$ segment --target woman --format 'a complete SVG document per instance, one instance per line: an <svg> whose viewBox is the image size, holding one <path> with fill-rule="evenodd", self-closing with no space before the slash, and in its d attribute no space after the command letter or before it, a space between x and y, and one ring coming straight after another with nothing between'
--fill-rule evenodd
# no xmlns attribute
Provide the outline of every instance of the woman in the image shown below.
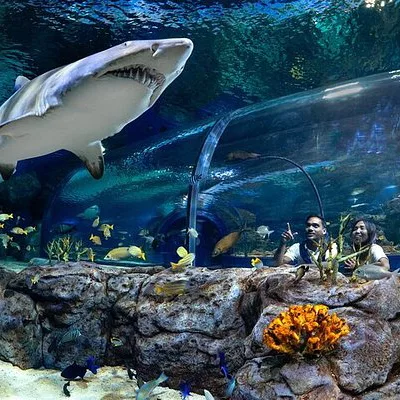
<svg viewBox="0 0 400 400"><path fill-rule="evenodd" d="M352 269L358 268L360 266L366 264L374 264L389 270L390 266L388 258L381 247L375 243L376 237L376 228L375 224L364 219L360 218L353 223L350 236L351 238L353 252L357 252L364 248L366 250L354 258L349 259L344 262L345 268Z"/></svg>

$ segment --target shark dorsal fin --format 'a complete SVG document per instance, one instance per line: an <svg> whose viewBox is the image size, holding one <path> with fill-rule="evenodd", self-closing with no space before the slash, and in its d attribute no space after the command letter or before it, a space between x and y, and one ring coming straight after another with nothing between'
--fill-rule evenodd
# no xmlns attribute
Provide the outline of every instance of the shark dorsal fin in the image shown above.
<svg viewBox="0 0 400 400"><path fill-rule="evenodd" d="M14 89L15 93L17 91L30 81L29 79L24 76L18 76L15 81Z"/></svg>

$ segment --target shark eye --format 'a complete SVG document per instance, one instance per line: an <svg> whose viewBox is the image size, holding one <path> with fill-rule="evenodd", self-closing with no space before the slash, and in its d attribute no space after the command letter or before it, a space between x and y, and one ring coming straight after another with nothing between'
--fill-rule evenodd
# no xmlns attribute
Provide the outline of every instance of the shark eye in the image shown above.
<svg viewBox="0 0 400 400"><path fill-rule="evenodd" d="M157 43L153 43L151 46L151 50L154 55L157 51L159 47L159 44Z"/></svg>

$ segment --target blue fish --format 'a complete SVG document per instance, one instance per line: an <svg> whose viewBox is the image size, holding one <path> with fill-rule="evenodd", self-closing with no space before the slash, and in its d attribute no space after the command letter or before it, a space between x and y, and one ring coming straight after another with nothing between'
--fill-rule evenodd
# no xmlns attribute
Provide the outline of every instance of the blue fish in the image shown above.
<svg viewBox="0 0 400 400"><path fill-rule="evenodd" d="M95 364L95 358L94 356L90 356L86 361L86 365L87 369L89 369L93 374L97 374L98 367L99 369L100 367L96 365Z"/></svg>
<svg viewBox="0 0 400 400"><path fill-rule="evenodd" d="M181 382L179 386L181 394L182 400L187 400L190 395L190 384L187 382Z"/></svg>
<svg viewBox="0 0 400 400"><path fill-rule="evenodd" d="M228 368L226 363L225 354L224 352L220 352L218 353L220 361L219 363L220 367L220 369L226 379L230 380L232 377L229 373Z"/></svg>
<svg viewBox="0 0 400 400"><path fill-rule="evenodd" d="M82 379L83 379L86 373L87 369L86 367L78 365L74 360L74 363L71 365L67 367L61 372L61 376L69 380L73 380L77 378L78 376Z"/></svg>

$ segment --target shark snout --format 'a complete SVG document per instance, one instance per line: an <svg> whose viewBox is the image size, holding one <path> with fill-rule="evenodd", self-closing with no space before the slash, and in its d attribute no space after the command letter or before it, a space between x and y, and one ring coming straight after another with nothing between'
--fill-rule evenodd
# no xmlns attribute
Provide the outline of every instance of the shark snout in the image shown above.
<svg viewBox="0 0 400 400"><path fill-rule="evenodd" d="M167 39L155 42L151 44L151 50L153 54L153 57L156 57L165 51L178 50L183 53L187 53L186 58L189 57L193 49L193 43L190 39L184 38L179 39Z"/></svg>

